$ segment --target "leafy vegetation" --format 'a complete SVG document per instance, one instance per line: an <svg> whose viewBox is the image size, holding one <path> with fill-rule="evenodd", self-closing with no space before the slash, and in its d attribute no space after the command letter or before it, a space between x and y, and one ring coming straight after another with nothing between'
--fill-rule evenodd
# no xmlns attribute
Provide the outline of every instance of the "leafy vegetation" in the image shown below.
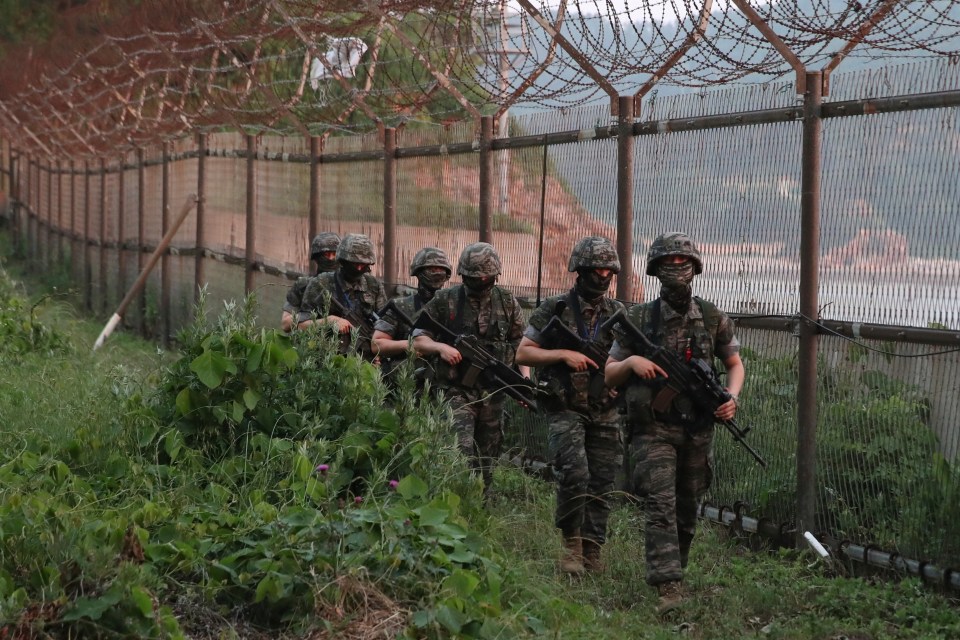
<svg viewBox="0 0 960 640"><path fill-rule="evenodd" d="M252 301L228 307L214 323L199 320L180 335L181 350L168 355L118 334L96 354L88 350L99 327L77 321L68 308L46 301L33 320L69 348L1 351L0 446L0 635L27 638L325 637L494 638L653 638L808 637L937 638L960 634L955 605L912 580L875 584L836 575L839 568L807 563L810 558L787 551L745 555L721 532L707 528L695 545L687 583L689 603L672 618L656 619L651 603L654 593L642 580L642 513L625 501L612 518L607 573L570 583L555 572L560 540L552 525L552 487L514 471L498 469L493 499L484 507L479 486L454 447L445 405L415 395L409 370L389 397L371 365L335 354L334 337L320 331L288 337L253 326Z"/></svg>

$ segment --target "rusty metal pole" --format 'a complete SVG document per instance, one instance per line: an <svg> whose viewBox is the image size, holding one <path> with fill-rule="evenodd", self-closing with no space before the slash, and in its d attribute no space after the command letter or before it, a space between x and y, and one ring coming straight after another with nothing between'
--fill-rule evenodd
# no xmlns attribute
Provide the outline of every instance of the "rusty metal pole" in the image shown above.
<svg viewBox="0 0 960 640"><path fill-rule="evenodd" d="M10 171L10 195L12 220L11 224L13 232L13 252L15 256L19 255L20 245L20 221L19 213L21 209L21 204L19 200L20 193L19 184L20 177L18 167L20 158L19 154L15 154L12 144L8 150L9 165Z"/></svg>
<svg viewBox="0 0 960 640"><path fill-rule="evenodd" d="M493 203L493 158L492 146L494 126L492 116L482 116L480 120L481 126L479 180L479 217L478 221L479 241L493 243L492 209Z"/></svg>
<svg viewBox="0 0 960 640"><path fill-rule="evenodd" d="M621 265L621 270L617 277L616 297L623 301L632 301L633 261L633 245L634 209L633 199L634 185L634 151L633 120L634 98L630 96L618 96L617 198L617 236L616 243Z"/></svg>
<svg viewBox="0 0 960 640"><path fill-rule="evenodd" d="M84 271L84 291L85 307L88 312L92 312L93 308L92 297L92 250L90 242L91 236L91 177L89 161L84 161L84 211L83 232L82 243L83 241Z"/></svg>
<svg viewBox="0 0 960 640"><path fill-rule="evenodd" d="M171 323L171 259L169 251L164 251L161 260L161 285L159 307L161 338L161 343L164 347L168 347L170 343ZM164 142L162 148L161 238L167 233L170 225L169 213L170 201L170 142Z"/></svg>
<svg viewBox="0 0 960 640"><path fill-rule="evenodd" d="M43 244L43 264L48 270L52 260L52 254L51 247L53 236L53 214L54 210L53 205L53 164L48 162L46 169L47 171L47 204L45 212L45 223L46 225L44 233L45 241Z"/></svg>
<svg viewBox="0 0 960 640"><path fill-rule="evenodd" d="M318 136L310 136L310 181L309 204L308 237L308 243L319 233L320 225L320 190L321 186L320 163L320 155L322 138ZM308 249L308 273L313 273Z"/></svg>
<svg viewBox="0 0 960 640"><path fill-rule="evenodd" d="M125 283L125 275L127 267L127 253L125 247L125 200L126 196L125 163L125 154L120 156L118 165L119 169L118 174L118 197L117 201L118 205L117 238L118 266L117 287L118 299L123 299L126 290Z"/></svg>
<svg viewBox="0 0 960 640"><path fill-rule="evenodd" d="M76 240L77 236L76 229L77 220L76 209L76 166L74 160L70 160L70 164L69 168L70 174L70 222L69 239L71 270L75 274L78 270L78 261L80 256L77 250L77 244Z"/></svg>
<svg viewBox="0 0 960 640"><path fill-rule="evenodd" d="M138 206L137 257L138 273L144 270L147 258L145 254L146 234L145 230L146 208L146 174L145 153L142 148L137 148ZM138 309L138 331L141 336L147 336L147 318L146 287L140 289L137 303Z"/></svg>
<svg viewBox="0 0 960 640"><path fill-rule="evenodd" d="M65 258L64 243L64 239L63 182L63 177L64 173L62 161L59 158L56 162L57 180L57 261L62 268Z"/></svg>
<svg viewBox="0 0 960 640"><path fill-rule="evenodd" d="M33 159L28 155L26 162L26 176L25 185L26 199L25 230L26 230L24 242L25 256L29 263L32 258L32 225L34 209L33 202Z"/></svg>
<svg viewBox="0 0 960 640"><path fill-rule="evenodd" d="M108 295L108 282L107 273L108 267L107 244L108 218L107 195L107 169L105 157L100 159L100 223L99 234L100 238L99 247L99 282L101 310L104 314L109 310Z"/></svg>
<svg viewBox="0 0 960 640"><path fill-rule="evenodd" d="M384 201L383 205L384 225L384 261L382 275L382 280L390 295L395 291L398 271L397 266L397 161L396 157L397 145L397 133L395 128L384 128L384 182L383 191Z"/></svg>
<svg viewBox="0 0 960 640"><path fill-rule="evenodd" d="M816 472L817 413L817 377L818 331L811 320L819 321L818 284L821 192L822 100L822 72L807 72L804 97L803 137L802 142L800 277L800 312L802 316L799 331L797 410L798 434L796 471L797 475L797 544L800 545L804 531L817 531L816 514L817 477Z"/></svg>
<svg viewBox="0 0 960 640"><path fill-rule="evenodd" d="M198 136L198 175L195 238L195 245L196 253L195 257L194 290L194 300L195 304L199 302L201 290L206 282L205 267L206 234L205 205L207 191L206 166L207 168L208 136L201 132Z"/></svg>
<svg viewBox="0 0 960 640"><path fill-rule="evenodd" d="M256 149L256 137L248 134L247 138L246 209L245 271L245 294L249 294L254 288L255 251L255 235L256 227L255 223L256 207L256 167L255 163Z"/></svg>

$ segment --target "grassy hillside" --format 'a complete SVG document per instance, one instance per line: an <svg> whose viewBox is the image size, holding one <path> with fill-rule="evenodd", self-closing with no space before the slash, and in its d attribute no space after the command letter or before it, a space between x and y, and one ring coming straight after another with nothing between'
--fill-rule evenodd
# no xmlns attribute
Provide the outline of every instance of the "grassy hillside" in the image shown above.
<svg viewBox="0 0 960 640"><path fill-rule="evenodd" d="M688 603L665 620L655 616L653 591L643 583L642 512L625 501L613 516L607 573L573 582L556 573L560 539L552 525L552 487L508 468L498 470L491 504L483 505L478 486L455 449L445 406L415 398L409 376L391 398L371 365L334 355L330 336L303 333L295 340L253 327L253 306L239 304L211 325L197 324L183 334L179 351L168 353L121 334L112 336L102 351L89 351L100 328L39 288L12 284L5 272L0 278L0 638L377 638L673 638L943 638L960 636L958 604L911 579L892 581L853 579L803 553L744 550L721 529L706 527L695 545L687 583Z"/></svg>

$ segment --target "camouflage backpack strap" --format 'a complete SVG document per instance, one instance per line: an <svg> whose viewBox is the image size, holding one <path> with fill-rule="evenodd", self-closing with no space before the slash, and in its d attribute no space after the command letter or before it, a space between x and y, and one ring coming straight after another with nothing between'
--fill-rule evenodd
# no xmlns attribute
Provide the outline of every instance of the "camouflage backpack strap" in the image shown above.
<svg viewBox="0 0 960 640"><path fill-rule="evenodd" d="M720 322L720 313L718 307L711 302L696 296L694 298L700 308L704 324L715 340Z"/></svg>

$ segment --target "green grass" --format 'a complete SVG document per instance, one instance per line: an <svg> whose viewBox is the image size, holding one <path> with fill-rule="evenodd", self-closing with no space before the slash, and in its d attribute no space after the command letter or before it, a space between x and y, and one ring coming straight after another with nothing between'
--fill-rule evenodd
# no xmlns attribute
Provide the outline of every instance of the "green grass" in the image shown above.
<svg viewBox="0 0 960 640"><path fill-rule="evenodd" d="M148 395L169 382L177 354L160 352L152 345L119 332L96 354L89 349L102 326L84 319L66 301L48 297L33 311L50 333L33 333L38 350L16 353L0 351L0 508L11 517L0 522L0 628L34 619L38 637L180 637L191 632L226 638L306 637L329 624L340 638L364 638L361 622L379 609L402 615L426 610L442 617L462 605L464 616L484 615L496 622L483 633L469 626L458 636L435 624L411 631L409 637L541 637L566 639L655 638L883 639L960 637L958 601L912 579L855 579L805 553L790 551L747 551L722 528L705 525L695 543L685 583L688 598L683 608L662 619L654 613L655 592L644 583L642 512L624 502L611 517L606 573L573 581L555 571L561 542L552 522L553 487L510 468L497 469L492 501L486 510L450 468L444 452L426 451L431 483L462 489L461 518L441 523L434 531L457 537L460 526L480 537L456 553L481 559L458 564L438 555L438 537L418 538L405 520L414 516L389 494L368 490L362 507L339 509L320 498L302 504L329 517L294 531L276 529L278 513L304 518L297 492L283 487L291 481L287 463L315 460L322 453L344 463L335 440L289 440L289 452L282 441L251 438L249 449L208 463L164 425L167 436L144 437L143 416L131 416L131 398ZM284 619L283 581L292 580L313 605L293 622ZM128 525L146 550L148 561L140 565L120 560L137 549L124 542ZM304 536L336 530L343 536L329 556L318 536L304 547ZM203 575L248 558L235 582ZM32 307L47 293L37 284L20 292ZM53 624L66 611L85 614L73 627ZM349 366L340 373L366 385L366 368ZM332 617L338 603L349 606L353 625ZM359 399L351 399L361 422L372 417ZM244 573L262 571L267 578L244 579ZM13 587L25 588L32 610ZM141 444L156 448L152 460ZM482 581L472 592L472 576Z"/></svg>

